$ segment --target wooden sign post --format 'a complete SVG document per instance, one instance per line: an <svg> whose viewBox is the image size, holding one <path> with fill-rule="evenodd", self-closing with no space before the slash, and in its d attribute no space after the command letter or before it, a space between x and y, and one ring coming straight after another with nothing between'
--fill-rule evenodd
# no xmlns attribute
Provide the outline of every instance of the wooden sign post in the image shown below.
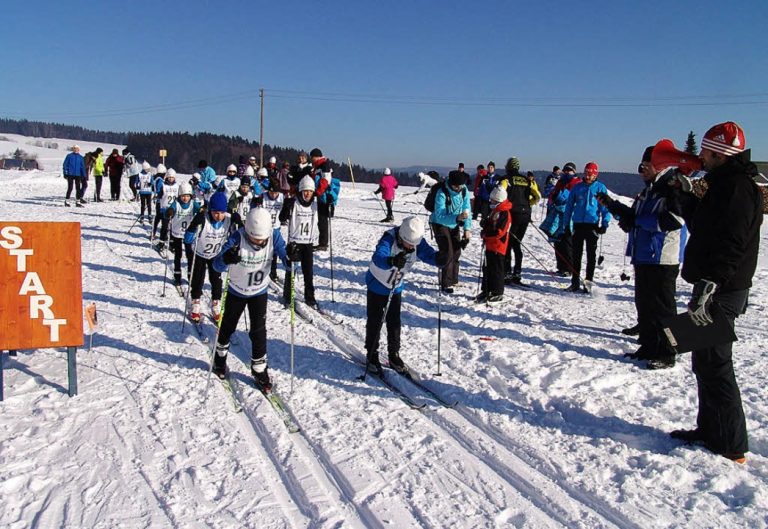
<svg viewBox="0 0 768 529"><path fill-rule="evenodd" d="M0 291L0 351L60 347L67 347L69 396L77 395L76 348L83 345L82 297L80 223L36 222L2 222L0 224L0 276L3 280L3 287ZM0 401L2 397L2 369L0 369Z"/></svg>

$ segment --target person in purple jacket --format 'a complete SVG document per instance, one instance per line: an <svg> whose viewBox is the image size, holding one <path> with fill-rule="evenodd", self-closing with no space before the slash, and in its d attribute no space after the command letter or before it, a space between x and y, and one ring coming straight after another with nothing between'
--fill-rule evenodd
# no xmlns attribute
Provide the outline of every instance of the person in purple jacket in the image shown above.
<svg viewBox="0 0 768 529"><path fill-rule="evenodd" d="M393 222L394 220L392 208L392 205L395 198L395 191L398 186L398 182L392 173L390 168L385 168L383 177L380 181L378 189L373 193L377 194L381 194L386 206L386 217L379 222Z"/></svg>
<svg viewBox="0 0 768 529"><path fill-rule="evenodd" d="M83 185L87 176L84 159L80 152L80 146L74 145L69 153L65 158L63 164L63 174L67 181L67 190L64 205L70 207L69 200L74 186L76 194L76 200L75 205L78 207L83 207L84 203L83 197L85 189Z"/></svg>

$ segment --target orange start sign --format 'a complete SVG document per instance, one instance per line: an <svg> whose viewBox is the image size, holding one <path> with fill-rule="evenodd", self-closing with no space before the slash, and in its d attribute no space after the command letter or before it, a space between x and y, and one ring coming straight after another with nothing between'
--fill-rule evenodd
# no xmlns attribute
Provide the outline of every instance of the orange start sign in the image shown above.
<svg viewBox="0 0 768 529"><path fill-rule="evenodd" d="M11 350L33 349L51 347L73 347L83 345L82 299L80 223L34 222L0 222L0 276L2 283L0 290L0 349Z"/></svg>

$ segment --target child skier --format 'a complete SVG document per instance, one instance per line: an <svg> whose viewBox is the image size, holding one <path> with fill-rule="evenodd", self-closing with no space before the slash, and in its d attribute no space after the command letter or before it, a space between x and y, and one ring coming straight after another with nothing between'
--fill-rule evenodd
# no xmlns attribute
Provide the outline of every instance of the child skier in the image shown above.
<svg viewBox="0 0 768 529"><path fill-rule="evenodd" d="M257 200L251 190L251 178L245 174L240 180L240 185L237 190L233 192L228 201L228 210L231 214L237 212L241 219L245 219L250 209L257 206Z"/></svg>
<svg viewBox="0 0 768 529"><path fill-rule="evenodd" d="M479 302L497 303L503 300L504 286L504 274L505 256L509 243L510 236L509 231L512 221L512 203L507 200L507 191L500 185L492 190L489 196L489 215L481 220L482 236L485 248L485 262L482 269L482 282L481 291L474 301Z"/></svg>
<svg viewBox="0 0 768 529"><path fill-rule="evenodd" d="M239 216L227 213L227 201L225 193L217 192L212 195L208 205L208 211L202 210L193 218L184 235L184 242L188 244L194 244L194 263L190 286L191 290L192 304L190 319L194 322L200 322L201 316L201 307L200 298L202 294L206 268L211 286L211 311L213 320L218 321L220 314L220 303L222 292L222 282L220 273L215 270L212 263L214 258L219 252L233 229L240 226Z"/></svg>
<svg viewBox="0 0 768 529"><path fill-rule="evenodd" d="M168 219L166 215L167 209L173 204L177 197L179 192L179 184L175 181L176 171L172 168L167 170L164 181L159 184L159 189L158 212L161 216L160 242L155 246L159 253L164 256L165 249L168 238Z"/></svg>
<svg viewBox="0 0 768 529"><path fill-rule="evenodd" d="M266 329L267 307L267 291L269 284L268 272L273 255L277 255L287 264L285 243L278 228L274 230L271 215L263 208L255 208L249 211L244 226L230 236L213 262L213 266L217 273L229 272L229 278L226 305L222 318L214 358L213 373L223 379L226 375L226 363L230 338L236 329L242 313L247 306L251 323L249 334L252 346L251 371L255 381L262 391L269 392L272 386L268 372L267 359L267 334Z"/></svg>
<svg viewBox="0 0 768 529"><path fill-rule="evenodd" d="M284 204L284 197L280 190L278 177L270 179L267 193L263 195L262 207L270 213L273 224L273 228L277 229L281 229L281 223L279 218L279 214ZM277 258L274 256L270 273L270 280L277 281Z"/></svg>
<svg viewBox="0 0 768 529"><path fill-rule="evenodd" d="M162 190L167 169L163 163L157 165L155 176L152 181L152 187L155 203L156 212L154 220L150 239L154 242L158 226L164 218L161 213L162 194Z"/></svg>
<svg viewBox="0 0 768 529"><path fill-rule="evenodd" d="M381 179L378 187L374 194L381 194L386 206L386 217L379 222L393 222L394 218L392 208L393 202L395 198L395 191L398 187L398 183L395 177L393 176L390 168L385 168L384 173Z"/></svg>
<svg viewBox="0 0 768 529"><path fill-rule="evenodd" d="M226 177L220 181L217 191L225 192L228 199L240 188L241 179L237 175L238 167L231 163L227 168Z"/></svg>
<svg viewBox="0 0 768 529"><path fill-rule="evenodd" d="M383 372L379 357L378 349L382 325L386 318L389 366L399 373L408 375L408 368L399 356L401 324L400 316L402 292L404 288L404 277L418 259L431 265L441 267L445 265L445 256L442 256L424 240L425 225L419 217L408 217L397 227L387 230L380 239L373 254L366 277L367 293L367 315L365 344L368 368L373 373L381 377Z"/></svg>
<svg viewBox="0 0 768 529"><path fill-rule="evenodd" d="M281 223L288 220L288 237L287 252L288 258L293 264L300 261L302 273L304 277L304 291L305 303L314 309L319 310L318 304L315 298L315 292L313 280L313 255L314 229L317 211L315 184L314 179L308 175L303 177L299 184L297 196L284 201L284 205L279 217ZM286 306L290 303L292 284L292 270L288 269L285 277L283 299ZM317 194L322 194L328 185L327 181L323 178Z"/></svg>
<svg viewBox="0 0 768 529"><path fill-rule="evenodd" d="M144 223L144 215L146 209L147 220L150 220L152 215L152 192L153 194L151 167L149 163L145 161L142 165L142 169L138 176L137 184L136 185L141 203L140 202L141 211L139 219L142 224Z"/></svg>
<svg viewBox="0 0 768 529"><path fill-rule="evenodd" d="M169 220L170 226L170 242L169 246L174 255L174 286L181 287L181 268L182 244L186 231L193 219L199 212L201 207L193 198L192 186L188 183L184 183L179 186L179 196L166 211L166 216ZM191 274L193 251L192 245L185 243L184 247L187 263L187 280L189 281Z"/></svg>

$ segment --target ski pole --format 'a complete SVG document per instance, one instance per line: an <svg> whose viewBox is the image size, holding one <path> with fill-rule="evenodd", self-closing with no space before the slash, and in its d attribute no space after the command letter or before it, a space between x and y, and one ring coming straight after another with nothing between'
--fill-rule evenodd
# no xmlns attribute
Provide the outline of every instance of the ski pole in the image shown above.
<svg viewBox="0 0 768 529"><path fill-rule="evenodd" d="M212 343L211 350L209 357L209 364L206 385L203 399L203 403L207 402L207 398L216 351L221 325L224 318L228 290L229 278L229 270L227 270L223 283L223 289L221 303L221 309L219 319L217 323L215 337Z"/></svg>
<svg viewBox="0 0 768 529"><path fill-rule="evenodd" d="M602 233L599 238L599 256L597 260L597 263L598 267L602 269L602 267L604 260L603 250L602 248L603 246L602 241L603 243L603 238Z"/></svg>
<svg viewBox="0 0 768 529"><path fill-rule="evenodd" d="M295 346L295 288L296 263L291 260L290 310L291 343L290 348L290 368L291 374L290 391L291 395L293 394L294 380L294 374L295 356L294 352Z"/></svg>
<svg viewBox="0 0 768 529"><path fill-rule="evenodd" d="M135 220L129 229L127 233L130 234L132 230L138 222L141 217L141 215L137 215L136 219Z"/></svg>
<svg viewBox="0 0 768 529"><path fill-rule="evenodd" d="M547 273L551 276L556 277L556 274L550 270L548 268L533 252L530 248L523 243L516 235L509 232L521 246L544 270Z"/></svg>
<svg viewBox="0 0 768 529"><path fill-rule="evenodd" d="M476 296L480 294L481 287L483 268L485 264L485 241L483 240L481 247L481 253L480 266L478 272L477 287Z"/></svg>
<svg viewBox="0 0 768 529"><path fill-rule="evenodd" d="M377 203L385 214L386 216L387 212L384 206L379 199L378 195L375 193L373 193L376 201Z"/></svg>
<svg viewBox="0 0 768 529"><path fill-rule="evenodd" d="M334 289L334 278L333 255L333 249L332 228L331 215L328 219L329 243L330 271L331 289L331 302L335 304Z"/></svg>
<svg viewBox="0 0 768 529"><path fill-rule="evenodd" d="M378 325L378 333L376 333L376 347L378 350L378 344L380 340L381 330L385 323L388 311L394 291L397 285L396 279L393 285L389 292L386 304L383 313L381 320ZM366 354L366 362L365 371L363 375L358 380L365 381L369 371L370 363Z"/></svg>
<svg viewBox="0 0 768 529"><path fill-rule="evenodd" d="M187 292L185 298L185 306L184 311L182 315L182 325L181 332L183 333L186 320L192 286L192 280L194 275L196 258L197 256L196 251L199 240L199 229L196 234L194 247L193 251L193 255L190 274L188 278L188 285Z"/></svg>
<svg viewBox="0 0 768 529"><path fill-rule="evenodd" d="M438 272L438 285L437 283L438 291L437 299L438 301L438 319L437 342L437 371L433 376L442 376L440 369L441 363L441 335L442 317L441 300L442 294L441 290L442 276L443 271L441 268Z"/></svg>

